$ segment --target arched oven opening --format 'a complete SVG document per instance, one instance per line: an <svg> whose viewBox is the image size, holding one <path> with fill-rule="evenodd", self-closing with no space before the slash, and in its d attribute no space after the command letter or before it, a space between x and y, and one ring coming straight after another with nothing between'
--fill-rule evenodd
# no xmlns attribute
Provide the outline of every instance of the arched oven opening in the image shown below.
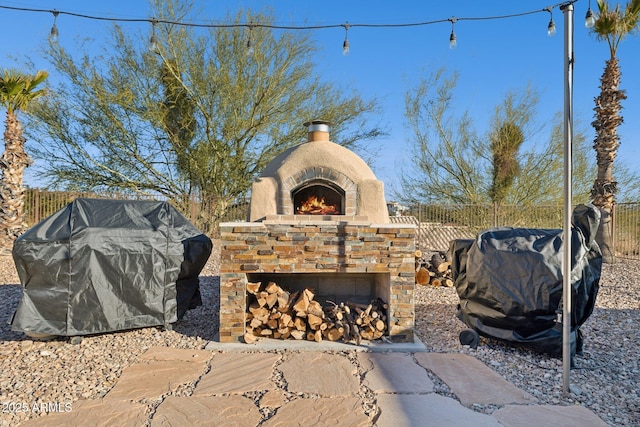
<svg viewBox="0 0 640 427"><path fill-rule="evenodd" d="M298 215L344 215L344 204L345 194L343 190L336 186L330 183L322 181L312 181L296 189L292 192L292 196L294 204L294 213Z"/></svg>

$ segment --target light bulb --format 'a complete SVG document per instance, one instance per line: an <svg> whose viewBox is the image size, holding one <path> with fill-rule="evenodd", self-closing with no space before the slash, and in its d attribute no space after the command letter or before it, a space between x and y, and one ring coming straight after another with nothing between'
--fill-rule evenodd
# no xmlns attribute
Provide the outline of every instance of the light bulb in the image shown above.
<svg viewBox="0 0 640 427"><path fill-rule="evenodd" d="M59 13L57 10L52 11L52 12L54 16L54 21L52 27L50 31L50 37L53 42L57 41L59 34L58 27L57 29L56 23L57 17Z"/></svg>
<svg viewBox="0 0 640 427"><path fill-rule="evenodd" d="M349 54L350 50L350 43L348 39L348 31L350 27L350 26L347 21L346 23L342 25L345 30L345 38L343 44L343 55L346 56Z"/></svg>
<svg viewBox="0 0 640 427"><path fill-rule="evenodd" d="M253 32L253 25L249 24L251 25L248 25L249 32L247 41L246 46L246 55L249 56L253 55L254 53Z"/></svg>
<svg viewBox="0 0 640 427"><path fill-rule="evenodd" d="M547 33L549 37L553 37L556 33L556 27L554 22L552 18L548 24L548 28Z"/></svg>
<svg viewBox="0 0 640 427"><path fill-rule="evenodd" d="M451 49L455 49L457 45L457 40L455 32L455 23L457 22L457 18L456 17L452 17L448 20L451 22L451 32L449 40L449 48Z"/></svg>
<svg viewBox="0 0 640 427"><path fill-rule="evenodd" d="M55 23L54 23L52 27L50 32L50 36L53 41L57 41L59 34L58 28L57 27Z"/></svg>
<svg viewBox="0 0 640 427"><path fill-rule="evenodd" d="M154 32L150 38L149 45L149 51L155 53L159 52L158 51L158 41L157 37Z"/></svg>
<svg viewBox="0 0 640 427"><path fill-rule="evenodd" d="M593 28L595 25L595 18L593 13L591 9L589 8L586 14L585 21L585 27L588 28Z"/></svg>

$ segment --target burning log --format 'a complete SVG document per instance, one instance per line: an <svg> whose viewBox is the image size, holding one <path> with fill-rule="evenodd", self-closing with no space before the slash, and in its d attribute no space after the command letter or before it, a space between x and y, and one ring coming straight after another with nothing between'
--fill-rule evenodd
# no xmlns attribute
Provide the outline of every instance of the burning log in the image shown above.
<svg viewBox="0 0 640 427"><path fill-rule="evenodd" d="M369 304L360 304L349 302L337 304L330 301L330 306L324 307L316 300L314 292L310 289L289 293L274 282L270 282L265 285L253 283L247 283L247 292L250 296L246 316L244 341L251 344L261 337L270 337L280 339L310 340L319 342L325 339L333 341L355 342L358 346L362 339L371 340L382 338L387 329L387 315L388 305L378 297Z"/></svg>
<svg viewBox="0 0 640 427"><path fill-rule="evenodd" d="M301 206L296 209L296 214L317 215L336 215L341 214L337 205L330 205L325 202L325 197L323 196L319 198L315 195L311 195L308 199L301 204Z"/></svg>
<svg viewBox="0 0 640 427"><path fill-rule="evenodd" d="M451 270L451 261L448 253L443 251L435 253L429 258L425 258L420 251L416 251L416 284L422 285L454 287Z"/></svg>

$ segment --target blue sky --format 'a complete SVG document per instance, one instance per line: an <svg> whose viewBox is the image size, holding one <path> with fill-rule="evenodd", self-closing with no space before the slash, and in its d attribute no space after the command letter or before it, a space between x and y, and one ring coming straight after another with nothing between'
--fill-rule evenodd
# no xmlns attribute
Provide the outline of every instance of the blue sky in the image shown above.
<svg viewBox="0 0 640 427"><path fill-rule="evenodd" d="M320 48L317 59L319 70L327 80L339 82L358 91L365 97L375 96L382 101L381 123L389 129L389 136L376 141L381 151L373 169L389 190L409 156L411 135L404 125L404 97L407 90L432 71L443 66L459 73L456 106L461 111L468 109L478 130L482 134L493 110L508 91L523 89L529 84L539 91L541 98L538 120L547 121L564 108L564 69L563 64L564 15L558 8L553 8L553 16L557 29L556 37L549 37L546 32L550 16L545 12L504 19L458 21L455 26L458 47L452 51L448 45L451 23L447 22L423 26L396 28L376 28L350 27L348 34L351 48L348 56L342 55L343 28L316 30L312 33ZM199 19L206 21L218 21L242 7L260 10L270 6L279 25L376 24L404 24L455 18L483 18L537 11L557 4L561 1L459 0L455 2L363 1L247 0L241 1L208 0ZM579 0L574 4L575 16L574 47L575 56L574 79L574 115L577 126L584 126L591 140L595 136L589 124L593 117L594 98L599 92L599 80L609 53L606 43L596 41L583 24L589 0ZM53 14L0 9L1 68L19 67L25 54L38 62L38 50L44 43L53 23ZM628 93L622 113L626 121L619 129L622 141L618 157L631 166L637 165L640 152L640 73L640 38L636 35L623 40L618 51L622 73L622 87ZM0 6L54 10L114 18L150 18L146 0L38 0L8 1L0 0ZM99 45L111 23L61 15L57 19L60 44L72 48L77 36L91 36ZM133 32L149 31L149 23L122 23L122 27ZM27 185L38 186L38 175L28 170L25 179Z"/></svg>

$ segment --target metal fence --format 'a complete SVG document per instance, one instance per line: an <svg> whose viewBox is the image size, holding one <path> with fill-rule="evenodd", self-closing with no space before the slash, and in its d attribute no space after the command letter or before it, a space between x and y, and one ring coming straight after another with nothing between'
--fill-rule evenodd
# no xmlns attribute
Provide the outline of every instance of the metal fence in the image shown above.
<svg viewBox="0 0 640 427"><path fill-rule="evenodd" d="M445 226L466 227L474 233L488 228L501 226L514 227L541 228L557 229L562 228L563 220L563 207L556 205L547 205L527 206L486 204L480 205L419 204L409 208L407 214L417 217L419 224L439 224ZM640 203L621 203L615 205L612 216L613 232L613 246L618 257L633 259L640 259Z"/></svg>
<svg viewBox="0 0 640 427"><path fill-rule="evenodd" d="M417 221L428 229L464 227L473 233L492 227L503 226L538 228L562 228L563 218L563 207L554 205L523 206L509 205L475 205L419 204L411 207L404 214L417 218ZM150 199L145 197L116 193L104 194L73 192L55 192L29 188L25 193L25 201L26 223L31 226L60 209L78 197L90 197L124 199ZM622 203L616 205L613 213L614 243L616 255L623 258L640 259L640 203ZM224 216L212 220L212 212L217 211L215 202L203 203L193 197L183 201L171 201L190 221L208 235L216 237L218 222L247 220L248 203L245 199L224 208Z"/></svg>
<svg viewBox="0 0 640 427"><path fill-rule="evenodd" d="M73 192L40 190L42 189L25 189L25 220L28 226L34 225L65 206L77 198L81 197L123 200L158 200L159 198L151 196L137 194L113 193ZM204 233L212 236L216 236L219 222L245 220L248 212L248 201L242 200L237 203L224 207L222 215L218 217L219 210L215 201L208 201L204 203L196 197L187 197L183 199L169 200L184 216Z"/></svg>

